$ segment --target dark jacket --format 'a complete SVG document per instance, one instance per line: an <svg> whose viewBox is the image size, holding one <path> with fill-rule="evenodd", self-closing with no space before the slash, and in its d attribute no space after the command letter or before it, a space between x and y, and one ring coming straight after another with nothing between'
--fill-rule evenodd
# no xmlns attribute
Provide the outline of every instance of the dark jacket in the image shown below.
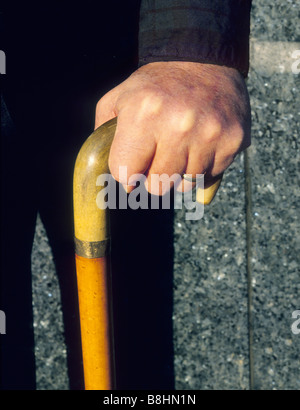
<svg viewBox="0 0 300 410"><path fill-rule="evenodd" d="M249 63L249 41L251 0L142 0L140 19L139 52L139 60L141 64L157 61L167 61L171 60L200 62L224 65L238 69L245 77L248 73Z"/></svg>

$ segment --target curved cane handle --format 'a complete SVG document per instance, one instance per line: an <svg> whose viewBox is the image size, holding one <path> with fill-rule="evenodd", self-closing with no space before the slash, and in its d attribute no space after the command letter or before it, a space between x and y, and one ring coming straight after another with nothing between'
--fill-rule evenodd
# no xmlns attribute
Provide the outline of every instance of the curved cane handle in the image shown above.
<svg viewBox="0 0 300 410"><path fill-rule="evenodd" d="M199 188L197 189L196 198L197 202L202 203L205 205L209 205L213 200L220 186L223 176L223 174L221 174L211 183L203 188L205 189Z"/></svg>

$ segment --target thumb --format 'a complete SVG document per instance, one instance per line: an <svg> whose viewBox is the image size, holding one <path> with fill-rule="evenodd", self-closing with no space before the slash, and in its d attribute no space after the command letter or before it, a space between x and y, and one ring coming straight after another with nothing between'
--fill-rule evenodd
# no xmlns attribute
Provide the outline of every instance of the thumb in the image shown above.
<svg viewBox="0 0 300 410"><path fill-rule="evenodd" d="M95 129L96 129L103 124L117 116L116 102L117 102L119 95L120 91L120 87L118 86L113 89L104 95L98 102L96 107L95 118Z"/></svg>

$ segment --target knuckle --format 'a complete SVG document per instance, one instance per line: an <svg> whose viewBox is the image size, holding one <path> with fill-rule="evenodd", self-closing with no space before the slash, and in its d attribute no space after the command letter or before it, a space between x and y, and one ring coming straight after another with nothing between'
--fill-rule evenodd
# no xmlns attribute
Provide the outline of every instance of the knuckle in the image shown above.
<svg viewBox="0 0 300 410"><path fill-rule="evenodd" d="M194 109L186 109L182 114L180 117L178 124L178 127L181 132L184 133L191 131L194 127L196 122L196 114Z"/></svg>
<svg viewBox="0 0 300 410"><path fill-rule="evenodd" d="M136 101L138 101L138 108L136 118L137 121L142 121L146 118L156 116L160 114L163 108L163 97L159 93L152 89L147 88L142 90L141 91L137 97L136 95Z"/></svg>
<svg viewBox="0 0 300 410"><path fill-rule="evenodd" d="M195 128L196 122L196 112L194 108L183 107L179 104L173 103L168 107L168 118L167 123L172 131L173 135L176 136L189 135L191 131Z"/></svg>
<svg viewBox="0 0 300 410"><path fill-rule="evenodd" d="M212 143L216 141L220 136L222 134L223 128L222 122L219 117L219 116L215 115L211 115L206 121L203 127L202 133L204 141L207 143Z"/></svg>

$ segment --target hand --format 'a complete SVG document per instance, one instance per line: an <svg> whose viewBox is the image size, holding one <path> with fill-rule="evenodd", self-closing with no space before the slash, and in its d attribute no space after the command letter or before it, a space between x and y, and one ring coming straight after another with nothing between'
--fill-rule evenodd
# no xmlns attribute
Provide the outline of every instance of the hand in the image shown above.
<svg viewBox="0 0 300 410"><path fill-rule="evenodd" d="M169 185L160 184L159 189L151 187L151 175L174 174L205 174L205 185L225 171L238 153L250 145L250 108L248 92L243 78L237 70L223 66L186 62L156 62L141 67L122 83L106 94L97 104L96 112L95 129L111 118L118 117L117 128L110 152L109 163L110 170L114 178L122 184L128 193L135 187L128 185L128 179L134 174L146 174L146 187L151 194L162 195L169 189ZM181 181L176 189L180 191L190 190L195 183L185 181ZM127 166L127 181L119 175L119 166Z"/></svg>

